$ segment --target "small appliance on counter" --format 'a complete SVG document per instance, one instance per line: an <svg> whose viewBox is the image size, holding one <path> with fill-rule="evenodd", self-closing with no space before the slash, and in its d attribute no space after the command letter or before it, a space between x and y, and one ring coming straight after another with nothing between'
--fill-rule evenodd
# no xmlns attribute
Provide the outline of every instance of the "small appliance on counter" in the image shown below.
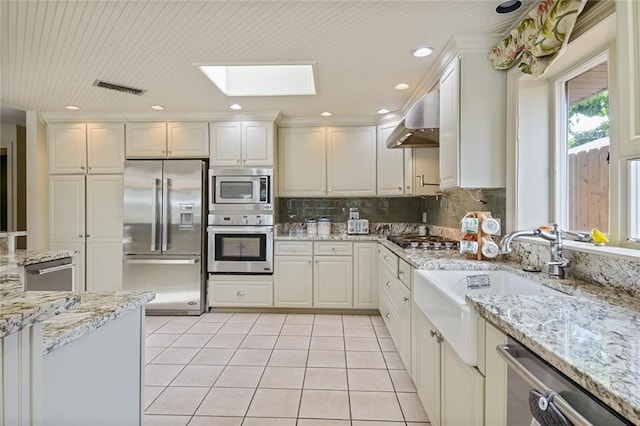
<svg viewBox="0 0 640 426"><path fill-rule="evenodd" d="M327 236L331 234L331 223L330 219L326 218L322 218L317 220L317 234L320 236Z"/></svg>
<svg viewBox="0 0 640 426"><path fill-rule="evenodd" d="M369 234L369 219L349 219L347 222L347 234Z"/></svg>

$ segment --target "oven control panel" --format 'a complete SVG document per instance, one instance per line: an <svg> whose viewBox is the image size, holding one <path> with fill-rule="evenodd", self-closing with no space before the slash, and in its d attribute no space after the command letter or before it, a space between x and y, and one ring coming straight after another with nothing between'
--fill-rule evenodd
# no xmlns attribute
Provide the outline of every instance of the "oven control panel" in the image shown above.
<svg viewBox="0 0 640 426"><path fill-rule="evenodd" d="M274 223L274 216L266 214L262 215L250 214L251 215L237 214L208 214L208 226L226 226L224 225L232 226L272 226Z"/></svg>

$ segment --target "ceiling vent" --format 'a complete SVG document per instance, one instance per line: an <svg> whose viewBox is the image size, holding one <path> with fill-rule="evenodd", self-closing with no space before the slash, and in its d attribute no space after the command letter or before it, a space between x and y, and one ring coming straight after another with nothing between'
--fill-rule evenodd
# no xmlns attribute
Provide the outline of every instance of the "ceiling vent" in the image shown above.
<svg viewBox="0 0 640 426"><path fill-rule="evenodd" d="M99 80L93 82L93 86L101 87L107 89L125 93L141 96L147 91L145 90L139 89L131 87L120 85Z"/></svg>

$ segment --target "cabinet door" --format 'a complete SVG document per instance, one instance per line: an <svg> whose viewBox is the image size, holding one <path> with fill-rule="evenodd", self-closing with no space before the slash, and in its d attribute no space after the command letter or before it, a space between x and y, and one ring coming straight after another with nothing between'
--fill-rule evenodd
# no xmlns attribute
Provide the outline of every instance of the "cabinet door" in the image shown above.
<svg viewBox="0 0 640 426"><path fill-rule="evenodd" d="M414 190L414 195L434 195L440 189L439 182L439 148L414 148L413 153L414 171L416 176Z"/></svg>
<svg viewBox="0 0 640 426"><path fill-rule="evenodd" d="M126 132L126 158L164 158L166 155L166 123L162 122L131 122L125 124Z"/></svg>
<svg viewBox="0 0 640 426"><path fill-rule="evenodd" d="M314 307L327 308L353 308L353 260L352 256L314 256L314 299L313 303Z"/></svg>
<svg viewBox="0 0 640 426"><path fill-rule="evenodd" d="M242 122L242 154L243 166L248 167L274 167L274 125L270 122Z"/></svg>
<svg viewBox="0 0 640 426"><path fill-rule="evenodd" d="M122 290L122 276L123 250L121 241L115 242L110 242L94 241L91 238L87 240L86 249L86 291L118 291Z"/></svg>
<svg viewBox="0 0 640 426"><path fill-rule="evenodd" d="M459 176L459 137L458 132L459 128L458 124L459 102L459 59L455 58L446 70L440 80L440 132L439 155L439 165L440 187L444 189L458 186Z"/></svg>
<svg viewBox="0 0 640 426"><path fill-rule="evenodd" d="M50 241L65 242L84 242L85 236L85 176L81 175L74 176L64 175L52 175L49 179L49 237Z"/></svg>
<svg viewBox="0 0 640 426"><path fill-rule="evenodd" d="M86 229L87 239L91 241L96 240L104 242L109 241L122 243L123 233L123 175L91 175L87 177Z"/></svg>
<svg viewBox="0 0 640 426"><path fill-rule="evenodd" d="M410 148L403 149L404 159L404 195L414 195L415 187L415 177L414 170L413 157L414 149ZM436 156L436 162L439 160Z"/></svg>
<svg viewBox="0 0 640 426"><path fill-rule="evenodd" d="M72 258L73 263L75 264L74 275L74 279L73 292L81 292L86 290L85 283L85 243L83 239L81 242L70 242L50 241L49 246L50 250L73 250L77 252Z"/></svg>
<svg viewBox="0 0 640 426"><path fill-rule="evenodd" d="M441 363L442 425L462 425L471 426L475 425L482 426L484 421L484 400L483 395L484 379L478 371L463 362L445 340L441 345ZM464 401L465 409L460 409L460 401Z"/></svg>
<svg viewBox="0 0 640 426"><path fill-rule="evenodd" d="M275 267L274 272L274 306L279 307L313 307L313 269L312 256L274 256Z"/></svg>
<svg viewBox="0 0 640 426"><path fill-rule="evenodd" d="M369 126L353 126L355 127L332 128L328 129L327 138L327 195L335 197L354 196L376 196L376 138L375 127Z"/></svg>
<svg viewBox="0 0 640 426"><path fill-rule="evenodd" d="M507 388L508 368L506 362L497 354L496 347L507 343L507 336L491 324L486 323L485 326L485 419L485 425L507 426Z"/></svg>
<svg viewBox="0 0 640 426"><path fill-rule="evenodd" d="M410 374L412 366L411 359L411 291L398 281L398 285L397 290L399 294L397 305L399 328L398 326L397 345L397 349L401 359L403 362L408 373Z"/></svg>
<svg viewBox="0 0 640 426"><path fill-rule="evenodd" d="M400 149L402 148L391 149L387 148L386 141L388 137L397 125L397 123L392 123L378 127L377 132L378 136L377 147L377 196L400 196L404 194L403 185L404 187L404 157L405 151L411 151L411 149Z"/></svg>
<svg viewBox="0 0 640 426"><path fill-rule="evenodd" d="M620 150L619 156L628 158L640 156L640 28L638 24L640 20L640 4L634 0L629 2L616 2L617 28L617 36L616 41L618 54L617 59L617 78L619 86L620 102L619 116L620 128L619 140Z"/></svg>
<svg viewBox="0 0 640 426"><path fill-rule="evenodd" d="M89 123L87 126L87 145L88 173L95 174L123 173L124 168L125 150L124 123Z"/></svg>
<svg viewBox="0 0 640 426"><path fill-rule="evenodd" d="M240 122L210 122L210 167L241 167L241 137L242 135Z"/></svg>
<svg viewBox="0 0 640 426"><path fill-rule="evenodd" d="M167 125L167 155L171 158L209 158L209 130L207 122L169 122Z"/></svg>
<svg viewBox="0 0 640 426"><path fill-rule="evenodd" d="M278 140L279 170L279 197L317 197L326 195L326 128L315 128L283 128L279 130Z"/></svg>
<svg viewBox="0 0 640 426"><path fill-rule="evenodd" d="M84 174L86 170L87 162L86 142L87 134L85 124L71 123L66 123L62 124L52 124L48 126L47 131L49 174Z"/></svg>
<svg viewBox="0 0 640 426"><path fill-rule="evenodd" d="M440 344L432 334L437 329L417 307L415 311L417 329L416 336L416 353L417 359L414 364L417 371L413 372L413 376L417 379L416 386L418 391L418 395L425 409L427 415L432 424L437 426L444 423L441 420L441 376L440 365L441 359ZM459 403L465 399L458 399Z"/></svg>
<svg viewBox="0 0 640 426"><path fill-rule="evenodd" d="M377 258L377 243L354 243L354 308L359 309L378 309L378 304L377 273L378 269L376 260Z"/></svg>

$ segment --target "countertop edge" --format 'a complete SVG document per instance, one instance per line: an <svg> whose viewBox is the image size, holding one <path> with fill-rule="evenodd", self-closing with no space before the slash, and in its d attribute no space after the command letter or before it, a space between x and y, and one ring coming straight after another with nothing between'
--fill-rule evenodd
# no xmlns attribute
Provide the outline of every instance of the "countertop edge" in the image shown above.
<svg viewBox="0 0 640 426"><path fill-rule="evenodd" d="M117 319L121 316L146 304L155 298L155 292L125 292L103 293L88 293L80 294L81 300L76 309L72 309L44 322L42 355L46 355L59 348ZM102 312L96 313L91 306L83 306L83 302L87 305L91 304L84 300L91 299L92 304L103 299L106 303L116 298L125 298L124 303L118 303L115 308L109 308ZM79 319L74 324L73 317L79 314L91 314L91 319Z"/></svg>
<svg viewBox="0 0 640 426"><path fill-rule="evenodd" d="M39 302L36 306L27 308L21 308L20 312L13 314L6 314L5 318L0 319L0 339L11 334L18 332L26 327L39 322L43 322L79 304L81 299L79 294L75 293L59 292L45 292L56 297L49 301Z"/></svg>
<svg viewBox="0 0 640 426"><path fill-rule="evenodd" d="M74 250L51 250L49 251L37 251L20 253L14 256L18 257L16 264L19 267L23 267L39 263L56 260L62 258L71 257L78 253Z"/></svg>

